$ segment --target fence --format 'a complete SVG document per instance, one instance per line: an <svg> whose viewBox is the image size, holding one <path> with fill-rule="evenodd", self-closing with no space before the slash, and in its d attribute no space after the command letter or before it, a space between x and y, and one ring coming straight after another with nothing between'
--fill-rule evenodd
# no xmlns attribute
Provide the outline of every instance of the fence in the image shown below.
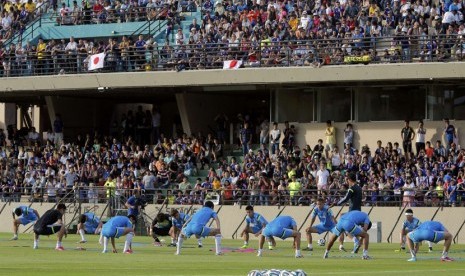
<svg viewBox="0 0 465 276"><path fill-rule="evenodd" d="M345 190L326 190L322 196L317 189L307 189L294 192L286 190L271 190L263 191L225 187L217 190L211 189L188 189L182 192L176 184L170 184L169 187L153 189L129 189L100 187L61 187L13 188L3 187L0 196L2 202L19 202L23 201L36 202L57 202L90 203L97 204L110 202L110 210L123 209L127 198L137 193L141 194L141 204L165 204L190 205L195 204L202 205L206 199L220 205L267 205L284 206L288 205L299 206L309 206L314 203L317 197L325 197L328 204L334 204L345 195ZM465 191L458 191L457 201L451 202L443 193L418 189L411 198L404 197L401 191L388 189L378 190L370 190L364 189L363 206L432 206L463 206L465 202Z"/></svg>
<svg viewBox="0 0 465 276"><path fill-rule="evenodd" d="M296 41L282 41L270 39L266 39L254 42L241 41L214 43L208 40L201 42L190 42L172 46L168 44L161 46L154 42L147 43L144 47L137 48L133 45L129 45L117 43L110 45L99 44L98 48L87 45L78 45L78 51L64 51L66 44L57 48L64 50L56 50L53 44L46 47L45 51L39 53L32 47L17 55L6 55L3 59L4 66L2 72L5 77L18 76L69 74L97 72L102 73L128 71L148 71L221 69L227 60L240 60L243 67L281 67L304 66L320 67L330 65L390 63L432 62L455 61L461 61L465 53L465 37L458 35L440 35L438 36L404 36L365 38L360 39L348 38L320 39ZM104 68L94 71L87 70L91 54L97 54L100 50L106 53Z"/></svg>

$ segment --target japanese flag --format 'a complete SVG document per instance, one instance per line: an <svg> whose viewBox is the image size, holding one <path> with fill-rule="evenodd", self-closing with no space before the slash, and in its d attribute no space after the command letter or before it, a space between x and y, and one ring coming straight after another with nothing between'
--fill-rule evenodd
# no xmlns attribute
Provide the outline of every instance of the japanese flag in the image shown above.
<svg viewBox="0 0 465 276"><path fill-rule="evenodd" d="M89 61L88 65L88 69L89 71L102 68L104 67L104 63L105 53L102 53L98 54L92 55Z"/></svg>
<svg viewBox="0 0 465 276"><path fill-rule="evenodd" d="M223 69L238 69L242 64L242 60L227 60L229 61L224 61Z"/></svg>

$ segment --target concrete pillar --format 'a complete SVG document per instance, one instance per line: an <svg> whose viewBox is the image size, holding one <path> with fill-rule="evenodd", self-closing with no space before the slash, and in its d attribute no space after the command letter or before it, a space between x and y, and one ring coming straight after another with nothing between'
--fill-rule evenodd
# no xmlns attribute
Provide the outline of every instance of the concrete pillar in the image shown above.
<svg viewBox="0 0 465 276"><path fill-rule="evenodd" d="M53 124L55 120L56 108L54 104L53 98L50 96L45 96L45 100L48 111L50 122L51 127L52 125L52 132L53 130Z"/></svg>
<svg viewBox="0 0 465 276"><path fill-rule="evenodd" d="M0 103L0 129L4 130L5 135L7 135L7 126L12 124L16 125L17 122L16 105L15 103Z"/></svg>
<svg viewBox="0 0 465 276"><path fill-rule="evenodd" d="M186 95L181 93L178 93L174 96L176 96L176 100L181 120L182 128L183 128L183 132L187 134L187 135L191 135L191 128L189 120L187 102Z"/></svg>

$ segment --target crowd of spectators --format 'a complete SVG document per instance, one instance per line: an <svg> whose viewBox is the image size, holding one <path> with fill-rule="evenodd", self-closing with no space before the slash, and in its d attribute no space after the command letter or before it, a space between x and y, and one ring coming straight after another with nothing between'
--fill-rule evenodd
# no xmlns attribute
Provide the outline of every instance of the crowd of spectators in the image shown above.
<svg viewBox="0 0 465 276"><path fill-rule="evenodd" d="M190 204L200 204L206 199L217 199L224 204L277 205L310 205L318 197L325 197L329 204L337 202L348 190L347 174L351 172L355 173L364 194L363 202L367 205L454 206L464 205L465 189L464 183L465 151L457 146L453 127L447 120L445 130L445 147L440 140L433 143L423 140L422 126L415 130L407 125L402 131L402 140L400 146L398 142L377 141L377 146L373 151L366 145L358 149L353 147L353 127L350 123L345 130L344 148L339 149L334 138L335 130L330 121L324 132L325 141L319 139L314 147L309 145L301 149L296 145L297 128L287 123L280 130L277 124L269 125L268 121L248 116L239 116L232 122L224 115L216 117L218 132L214 134L189 136L185 134L170 138L160 133L160 112L140 109L126 113L108 136L97 133L63 138L63 123L58 115L53 130L47 132L43 139L34 129L8 130L8 135L0 133L1 148L0 153L1 197L3 201L27 198L32 201L55 201L61 198L95 203L115 199L120 202L134 193L144 195L149 203ZM235 145L226 145L224 139L225 129L220 126L229 123L237 124ZM415 154L412 149L414 136L417 142Z"/></svg>
<svg viewBox="0 0 465 276"><path fill-rule="evenodd" d="M192 70L214 68L221 68L225 60L242 60L244 66L254 67L263 66L315 66L360 62L390 62L462 60L465 46L463 14L464 6L460 1L397 1L345 1L283 1L279 0L259 1L204 1L200 3L193 1L125 1L85 2L79 6L74 2L74 8L65 6L57 10L61 15L58 21L79 24L103 20L98 12L114 14L103 17L105 21L126 21L167 19L166 43L159 45L150 37L135 38L130 37L112 38L107 41L92 39L80 39L76 41L39 41L37 45L12 45L0 51L4 76L85 72L91 54L106 52L106 71L151 70ZM198 9L203 12L200 23L194 20L185 32L180 23L183 11L193 11ZM7 33L12 15L4 12L3 34ZM148 8L155 11L152 17L146 12ZM11 9L20 9L8 3Z"/></svg>

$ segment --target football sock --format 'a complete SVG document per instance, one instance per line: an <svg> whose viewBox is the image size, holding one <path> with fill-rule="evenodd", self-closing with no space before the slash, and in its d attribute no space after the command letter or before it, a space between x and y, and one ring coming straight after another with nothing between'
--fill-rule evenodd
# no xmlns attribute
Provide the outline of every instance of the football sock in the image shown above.
<svg viewBox="0 0 465 276"><path fill-rule="evenodd" d="M129 250L132 242L133 234L132 232L131 232L126 235L126 240L124 245L124 249L123 251L125 252Z"/></svg>
<svg viewBox="0 0 465 276"><path fill-rule="evenodd" d="M84 233L84 229L80 229L79 231L80 237L81 235L81 240L84 241L85 239Z"/></svg>
<svg viewBox="0 0 465 276"><path fill-rule="evenodd" d="M182 239L181 234L178 238L177 249L176 254L178 254L179 256L180 253L183 241L183 237Z"/></svg>
<svg viewBox="0 0 465 276"><path fill-rule="evenodd" d="M363 250L363 256L367 256L368 254L368 250Z"/></svg>
<svg viewBox="0 0 465 276"><path fill-rule="evenodd" d="M103 247L104 245L103 251L106 252L107 251L108 243L108 239L109 238L105 237L103 239Z"/></svg>
<svg viewBox="0 0 465 276"><path fill-rule="evenodd" d="M416 256L416 254L414 250L413 249L411 250L410 251L412 258L415 258Z"/></svg>
<svg viewBox="0 0 465 276"><path fill-rule="evenodd" d="M202 245L202 238L199 238L198 240L198 244L201 245Z"/></svg>
<svg viewBox="0 0 465 276"><path fill-rule="evenodd" d="M219 253L221 253L221 234L219 234L215 236L215 245L217 255Z"/></svg>

